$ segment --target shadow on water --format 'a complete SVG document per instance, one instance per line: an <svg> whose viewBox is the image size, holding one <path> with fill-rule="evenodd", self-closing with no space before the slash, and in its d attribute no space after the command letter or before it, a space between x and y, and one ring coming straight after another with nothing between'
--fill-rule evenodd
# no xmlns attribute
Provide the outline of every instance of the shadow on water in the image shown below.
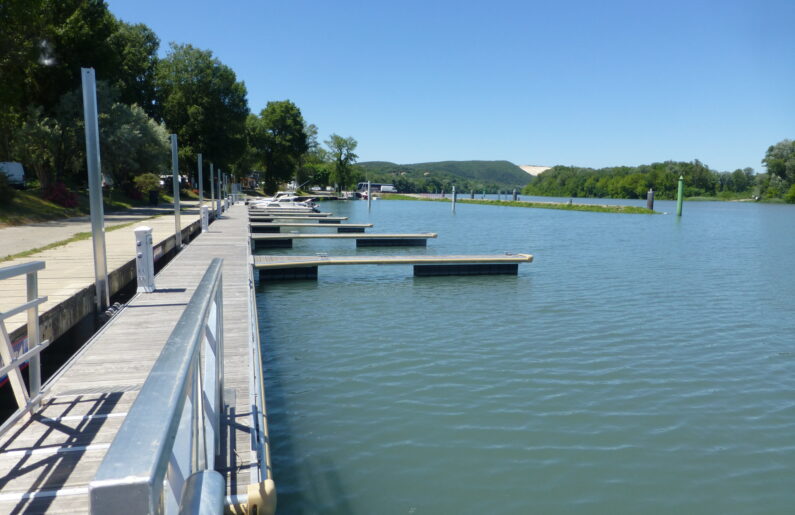
<svg viewBox="0 0 795 515"><path fill-rule="evenodd" d="M279 346L289 345L289 341L276 341L268 327L278 321L269 320L267 307L260 297L266 293L265 285L260 282L257 286L259 327L263 349L264 374L270 438L272 443L271 451L274 479L276 484L278 513L285 514L335 513L346 514L353 513L334 463L327 458L302 456L295 445L295 436L290 420L293 409L288 402L286 368L280 359Z"/></svg>

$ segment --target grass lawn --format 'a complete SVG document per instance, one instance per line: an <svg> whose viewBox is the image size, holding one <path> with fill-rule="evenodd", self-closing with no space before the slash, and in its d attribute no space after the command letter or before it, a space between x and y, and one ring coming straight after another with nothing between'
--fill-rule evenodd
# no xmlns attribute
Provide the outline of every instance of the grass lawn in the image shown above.
<svg viewBox="0 0 795 515"><path fill-rule="evenodd" d="M550 202L503 201L491 200L465 199L458 198L456 203L519 207L581 211L633 214L659 214L658 212L635 206L604 205ZM412 200L446 202L452 202L449 198L432 199L430 198L396 194L385 194L381 197L387 200Z"/></svg>
<svg viewBox="0 0 795 515"><path fill-rule="evenodd" d="M9 203L0 205L0 227L25 224L86 215L90 214L90 201L86 191L76 192L78 204L75 208L66 208L44 199L40 191L34 189L17 191L14 199ZM137 207L145 207L150 206L147 198L141 199L134 199L126 196L117 190L103 197L104 212L121 211ZM180 196L184 200L196 199L199 197L191 192L182 191ZM172 202L172 198L161 194L160 202Z"/></svg>

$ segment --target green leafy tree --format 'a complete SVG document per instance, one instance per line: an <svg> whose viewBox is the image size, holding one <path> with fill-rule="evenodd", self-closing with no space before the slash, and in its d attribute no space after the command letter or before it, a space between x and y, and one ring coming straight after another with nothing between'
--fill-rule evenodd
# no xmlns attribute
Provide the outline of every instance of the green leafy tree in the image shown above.
<svg viewBox="0 0 795 515"><path fill-rule="evenodd" d="M268 102L266 108L262 110L259 117L249 117L247 121L247 127L249 135L249 142L264 168L265 173L264 178L266 192L273 193L278 189L279 183L289 181L293 178L299 166L301 157L307 152L308 146L307 135L305 131L305 123L300 110L294 103L288 100Z"/></svg>
<svg viewBox="0 0 795 515"><path fill-rule="evenodd" d="M30 108L22 124L16 131L11 147L11 155L13 159L21 162L34 172L41 188L46 190L54 181L63 179L65 170L74 170L79 169L81 159L84 155L77 143L77 127L73 119L59 120L58 118L45 115L42 107Z"/></svg>
<svg viewBox="0 0 795 515"><path fill-rule="evenodd" d="M358 144L356 140L352 137L345 138L336 134L331 134L328 140L324 142L328 147L330 156L334 165L331 177L331 180L336 183L338 192L348 187L352 184L352 166L359 157L354 152Z"/></svg>
<svg viewBox="0 0 795 515"><path fill-rule="evenodd" d="M778 177L788 184L795 184L795 141L787 139L769 147L762 162L766 166L768 173Z"/></svg>
<svg viewBox="0 0 795 515"><path fill-rule="evenodd" d="M205 160L223 168L238 161L245 150L246 140L246 120L248 113L245 84L237 81L235 73L213 56L212 52L198 49L190 45L172 45L169 54L158 62L155 77L155 83L158 93L162 118L170 132L177 133L180 151L180 166L187 172L194 173L197 153L202 152Z"/></svg>
<svg viewBox="0 0 795 515"><path fill-rule="evenodd" d="M164 127L153 120L137 105L131 106L118 102L111 105L108 111L100 116L100 150L103 174L112 177L114 188L127 189L131 184L133 175L143 172L150 172L165 168L168 162L169 150L168 134Z"/></svg>
<svg viewBox="0 0 795 515"><path fill-rule="evenodd" d="M119 101L129 105L138 104L150 117L159 118L156 100L155 76L158 60L157 53L160 41L156 34L144 24L131 25L124 22L119 22L117 30L110 38L110 43L115 52L118 63L116 70L115 85L120 93Z"/></svg>

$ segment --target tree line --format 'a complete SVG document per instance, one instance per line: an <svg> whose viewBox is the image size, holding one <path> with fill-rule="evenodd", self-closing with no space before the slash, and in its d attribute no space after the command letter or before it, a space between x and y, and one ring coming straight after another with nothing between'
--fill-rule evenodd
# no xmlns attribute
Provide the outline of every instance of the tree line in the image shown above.
<svg viewBox="0 0 795 515"><path fill-rule="evenodd" d="M672 199L676 197L679 176L684 177L686 195L691 197L744 198L778 198L795 203L795 141L784 140L768 148L762 163L767 167L767 173L756 174L752 168L738 169L732 172L718 172L697 160L690 162L678 162L670 161L633 167L623 166L597 169L568 166L555 166L536 177L521 191L527 195L570 197L621 198L640 199L645 198L649 189L654 189L656 198Z"/></svg>
<svg viewBox="0 0 795 515"><path fill-rule="evenodd" d="M279 183L298 177L318 177L322 181L347 187L352 179L356 140L332 134L323 149L317 141L317 127L306 123L299 108L289 100L269 102L259 114L250 113L246 85L210 51L172 42L165 57L159 59L160 38L145 24L130 24L116 18L102 0L10 0L0 5L0 130L0 161L20 161L43 191L58 185L80 188L87 184L80 67L92 67L96 70L102 170L114 187L135 195L134 177L146 172L163 173L170 169L169 133L178 135L180 173L196 179L197 154L202 152L208 175L209 164L240 177L257 171L269 190L275 190Z"/></svg>

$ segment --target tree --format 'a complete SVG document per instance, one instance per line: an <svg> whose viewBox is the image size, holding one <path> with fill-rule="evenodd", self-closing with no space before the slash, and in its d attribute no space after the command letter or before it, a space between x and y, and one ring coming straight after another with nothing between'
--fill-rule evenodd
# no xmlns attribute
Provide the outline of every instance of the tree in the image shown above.
<svg viewBox="0 0 795 515"><path fill-rule="evenodd" d="M128 105L137 104L151 117L158 118L156 99L155 76L158 61L157 52L160 42L158 37L150 28L143 24L130 25L124 22L119 22L117 31L110 37L110 44L114 49L118 62L115 84L120 92L120 101Z"/></svg>
<svg viewBox="0 0 795 515"><path fill-rule="evenodd" d="M265 175L264 179L266 192L273 193L278 189L278 184L293 179L295 172L298 168L300 159L308 150L307 135L304 128L305 123L300 110L294 103L288 100L268 102L266 108L262 110L259 117L249 117L247 121L247 127L249 135L249 143L265 168Z"/></svg>
<svg viewBox="0 0 795 515"><path fill-rule="evenodd" d="M148 117L142 108L137 105L130 106L116 101L107 112L100 115L100 151L103 174L112 177L114 186L126 190L132 185L132 176L137 173L158 171L167 165L169 151L168 134L164 127Z"/></svg>
<svg viewBox="0 0 795 515"><path fill-rule="evenodd" d="M774 145L769 147L762 162L766 166L768 173L778 177L788 184L795 184L795 141L786 139Z"/></svg>
<svg viewBox="0 0 795 515"><path fill-rule="evenodd" d="M239 160L246 148L246 120L248 113L245 84L236 80L235 72L212 56L212 52L198 49L190 45L177 45L172 43L170 53L156 65L155 83L159 96L162 119L170 131L178 135L180 162L184 170L193 173L197 153L202 152L205 160L223 168Z"/></svg>
<svg viewBox="0 0 795 515"><path fill-rule="evenodd" d="M333 172L331 179L337 184L337 188L340 192L351 185L351 168L358 158L354 151L359 143L352 137L346 138L333 133L324 143L329 147L330 155L334 164Z"/></svg>

